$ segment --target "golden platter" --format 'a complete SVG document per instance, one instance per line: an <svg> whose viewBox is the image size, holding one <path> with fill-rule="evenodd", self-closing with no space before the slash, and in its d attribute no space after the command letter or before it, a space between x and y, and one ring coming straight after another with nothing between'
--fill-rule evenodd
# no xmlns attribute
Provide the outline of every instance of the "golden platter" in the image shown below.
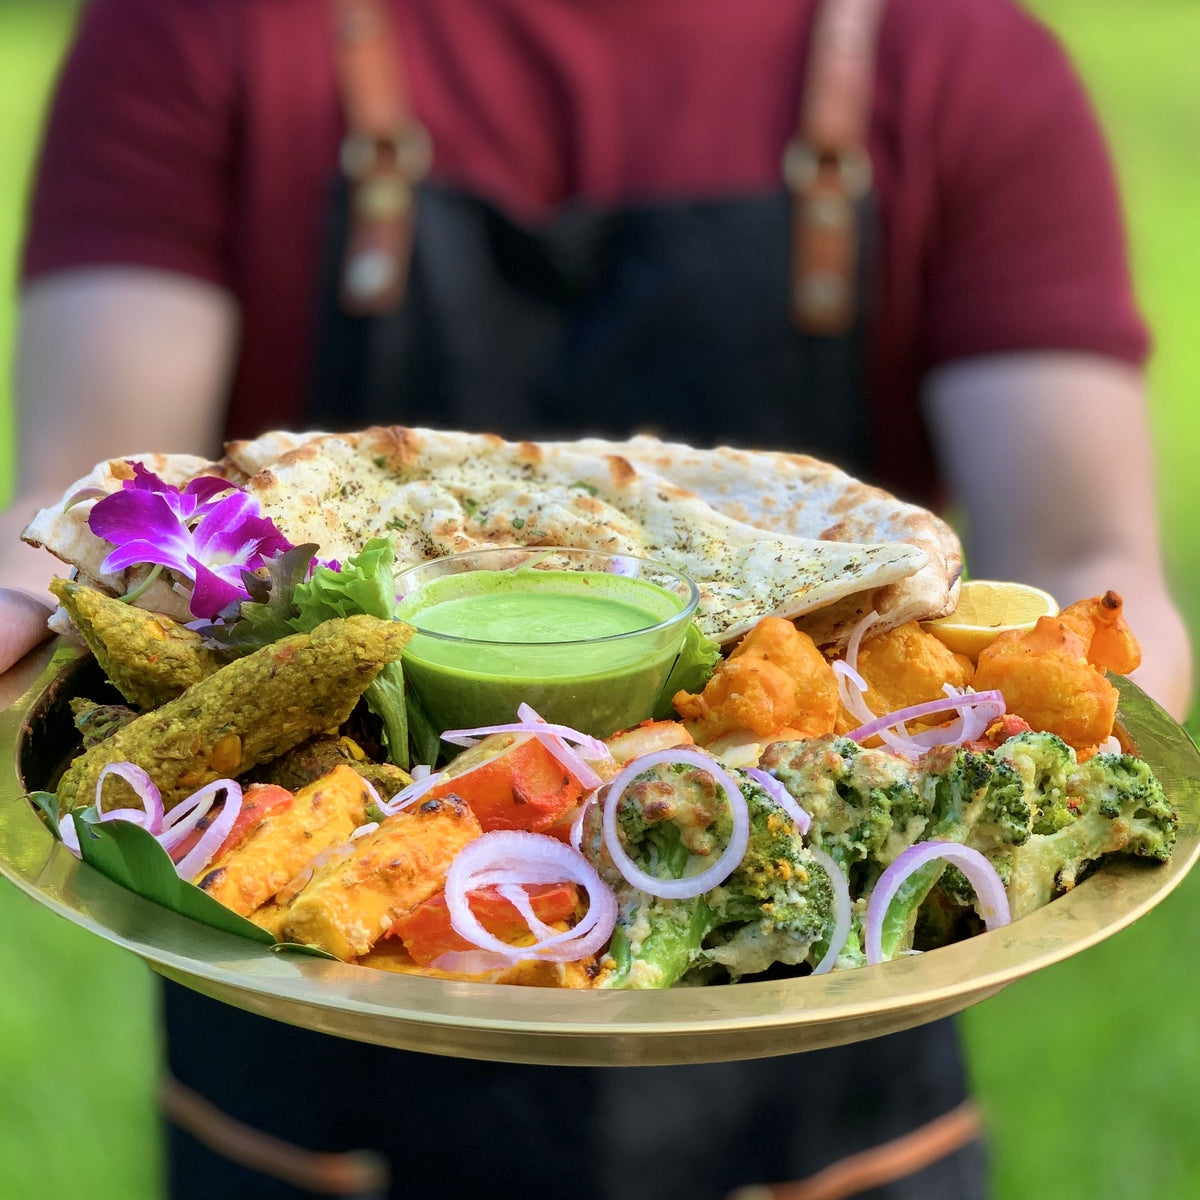
<svg viewBox="0 0 1200 1200"><path fill-rule="evenodd" d="M93 662L65 643L51 641L0 679L0 872L36 901L70 921L137 955L167 978L254 1013L366 1042L461 1057L566 1065L625 1065L719 1061L817 1049L893 1032L957 1012L1029 974L1080 952L1136 921L1178 887L1200 853L1200 753L1180 726L1129 681L1119 680L1123 728L1155 771L1180 814L1179 839L1169 865L1124 861L1103 868L1070 893L1011 926L933 952L872 967L818 977L654 992L578 992L432 980L264 950L258 945L191 921L132 894L76 859L51 834L25 798L25 790L41 786L70 745L71 725L65 702L98 673Z"/></svg>

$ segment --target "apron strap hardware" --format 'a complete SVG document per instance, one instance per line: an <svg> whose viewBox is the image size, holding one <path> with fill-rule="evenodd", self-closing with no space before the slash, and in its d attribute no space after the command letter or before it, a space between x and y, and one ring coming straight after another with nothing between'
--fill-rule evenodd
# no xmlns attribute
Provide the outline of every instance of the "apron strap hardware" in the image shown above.
<svg viewBox="0 0 1200 1200"><path fill-rule="evenodd" d="M378 0L332 0L338 78L346 127L339 159L348 190L348 226L342 260L339 297L345 311L362 315L385 313L399 307L404 298L415 230L416 187L428 173L434 153L428 131L410 112L396 38Z"/></svg>
<svg viewBox="0 0 1200 1200"><path fill-rule="evenodd" d="M786 147L782 162L782 178L793 195L790 309L793 324L803 333L830 335L844 333L854 325L859 302L857 287L860 254L857 209L872 186L871 162L866 147L870 117L875 49L884 0L824 0L814 21L805 90L796 134Z"/></svg>

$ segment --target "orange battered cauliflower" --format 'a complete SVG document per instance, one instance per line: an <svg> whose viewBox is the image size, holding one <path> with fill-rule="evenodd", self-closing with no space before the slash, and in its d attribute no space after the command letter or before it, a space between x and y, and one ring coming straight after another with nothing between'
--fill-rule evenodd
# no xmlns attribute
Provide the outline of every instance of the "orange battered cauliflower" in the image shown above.
<svg viewBox="0 0 1200 1200"><path fill-rule="evenodd" d="M1112 591L1073 604L1054 617L1041 617L1032 631L1003 633L980 654L974 681L975 690L997 688L1003 693L1008 711L1023 717L1034 728L1055 733L1082 755L1091 752L1111 735L1118 701L1118 690L1107 680L1105 671L1128 673L1140 664L1140 647L1123 618L1121 597Z"/></svg>
<svg viewBox="0 0 1200 1200"><path fill-rule="evenodd" d="M717 668L700 694L678 692L672 701L697 744L706 745L725 734L746 730L760 738L814 737L832 732L840 708L836 679L830 665L810 637L784 618L768 617L760 621Z"/></svg>

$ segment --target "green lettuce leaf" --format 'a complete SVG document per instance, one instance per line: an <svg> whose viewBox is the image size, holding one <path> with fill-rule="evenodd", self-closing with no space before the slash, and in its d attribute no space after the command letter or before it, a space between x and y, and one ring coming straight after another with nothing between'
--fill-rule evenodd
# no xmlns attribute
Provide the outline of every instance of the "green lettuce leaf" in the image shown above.
<svg viewBox="0 0 1200 1200"><path fill-rule="evenodd" d="M660 691L653 710L654 719L675 719L677 715L672 704L672 698L680 689L695 694L701 691L711 676L721 656L720 646L702 632L694 620L689 625L679 654L666 682Z"/></svg>

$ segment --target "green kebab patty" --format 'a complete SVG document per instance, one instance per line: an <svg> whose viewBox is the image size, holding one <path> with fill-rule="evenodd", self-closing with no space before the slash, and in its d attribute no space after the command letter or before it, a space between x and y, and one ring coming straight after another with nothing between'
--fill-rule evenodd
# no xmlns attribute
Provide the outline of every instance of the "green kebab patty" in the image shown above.
<svg viewBox="0 0 1200 1200"><path fill-rule="evenodd" d="M311 632L288 636L226 666L189 687L181 696L139 717L74 760L63 775L57 792L64 812L92 804L99 776L107 764L128 761L144 769L159 789L167 811L200 787L220 778L235 777L290 750L313 735L337 727L348 718L364 690L387 663L398 661L413 630L404 623L357 615L325 621ZM104 810L137 804L130 787L116 778L105 782Z"/></svg>

